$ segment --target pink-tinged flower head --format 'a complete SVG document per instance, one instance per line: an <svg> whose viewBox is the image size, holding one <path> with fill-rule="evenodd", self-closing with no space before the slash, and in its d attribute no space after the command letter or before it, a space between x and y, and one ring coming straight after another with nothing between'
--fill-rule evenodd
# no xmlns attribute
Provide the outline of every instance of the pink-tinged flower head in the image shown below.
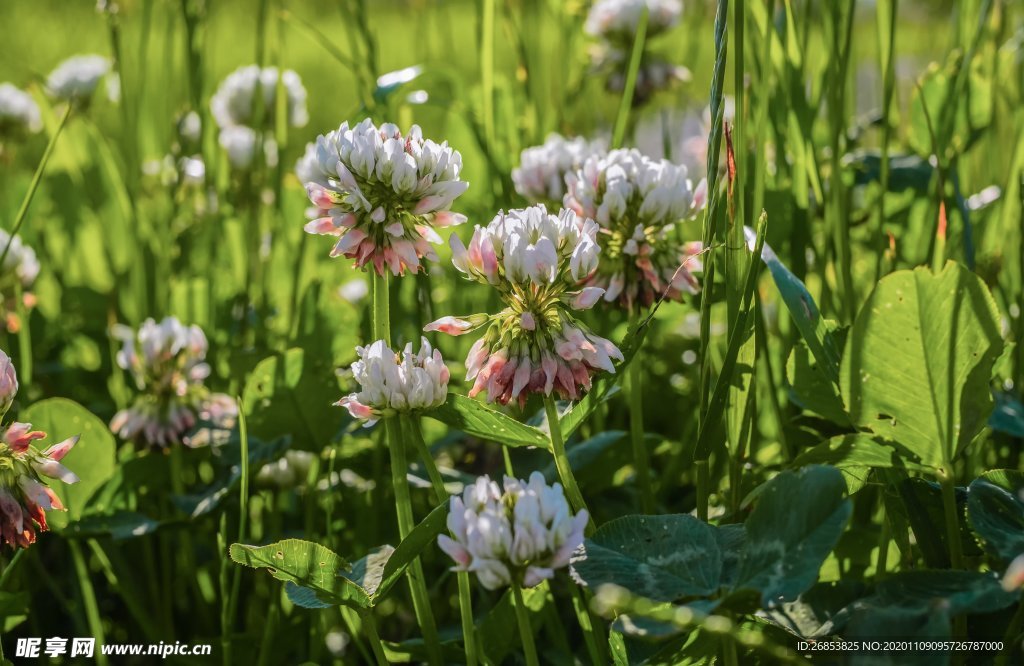
<svg viewBox="0 0 1024 666"><path fill-rule="evenodd" d="M1024 587L1024 554L1017 556L1011 563L1004 574L1001 582L1003 589L1007 592L1014 592Z"/></svg>
<svg viewBox="0 0 1024 666"><path fill-rule="evenodd" d="M505 476L502 489L487 476L479 477L474 484L466 486L462 496L451 497L447 524L450 534L438 536L438 544L455 562L454 570L474 572L483 586L492 590L515 584L531 587L553 577L555 571L568 565L571 553L582 544L588 515L584 509L573 515L559 483L548 486L540 472L532 472L528 482Z"/></svg>
<svg viewBox="0 0 1024 666"><path fill-rule="evenodd" d="M604 140L588 141L580 137L567 138L552 132L542 145L528 148L522 151L520 158L520 166L513 170L512 178L516 191L531 203L541 203L552 206L559 206L565 193L565 175L582 167L586 158L605 151Z"/></svg>
<svg viewBox="0 0 1024 666"><path fill-rule="evenodd" d="M550 214L543 204L499 213L487 227L476 227L468 248L454 234L451 238L454 265L469 278L496 287L507 307L497 314L466 317L445 317L427 326L425 330L461 334L488 323L484 337L474 345L467 360L467 380L475 380L470 397L485 391L490 401L505 404L514 399L523 404L531 393L557 394L574 400L590 387L590 375L600 370L614 371L614 366L594 353L567 358L556 350L566 343L566 334L583 340L585 348L612 349L611 356L622 361L622 356L610 342L588 331L575 317L572 311L590 308L605 292L600 286L581 287L597 273L600 248L597 241L598 225L591 220L578 218L572 210L563 210L557 215Z"/></svg>
<svg viewBox="0 0 1024 666"><path fill-rule="evenodd" d="M407 344L402 353L396 353L382 340L356 349L359 359L350 367L353 376L360 386L360 391L344 397L335 404L346 408L352 417L370 426L383 416L397 412L408 412L438 407L446 401L450 375L439 350L434 349L426 339L422 338L419 353L413 353L412 343Z"/></svg>
<svg viewBox="0 0 1024 666"><path fill-rule="evenodd" d="M592 6L585 23L585 29L588 34L606 39L622 45L631 45L644 11L648 10L647 37L653 36L666 30L678 23L682 12L682 0L597 0Z"/></svg>
<svg viewBox="0 0 1024 666"><path fill-rule="evenodd" d="M18 389L18 384L16 371L11 360L3 350L0 350L0 418L10 409Z"/></svg>
<svg viewBox="0 0 1024 666"><path fill-rule="evenodd" d="M675 239L677 223L695 214L706 197L700 187L695 194L687 175L686 167L663 160L651 160L635 150L614 150L606 156L588 159L582 169L568 176L565 203L579 214L592 217L601 226L598 236L603 252L601 267L586 284L605 289L603 299L629 309L649 306L663 294L670 299L681 300L684 293L698 293L699 285L692 273L700 269L699 255L700 248L691 243L681 243Z"/></svg>
<svg viewBox="0 0 1024 666"><path fill-rule="evenodd" d="M131 375L139 394L131 406L118 412L110 423L111 430L126 440L135 440L153 447L165 447L188 440L187 433L197 425L200 413L213 402L233 401L225 396L210 393L204 384L212 369L205 361L208 344L202 329L195 325L187 326L174 317L167 317L159 323L148 318L137 332L125 326L115 326L111 334L122 342L122 347L116 357L117 364Z"/></svg>
<svg viewBox="0 0 1024 666"><path fill-rule="evenodd" d="M314 154L307 153L300 165L299 176L307 179L307 188L313 207L308 213L314 221L306 226L306 232L337 236L331 256L344 256L354 260L357 268L370 264L381 275L388 271L395 275L420 271L423 258L437 260L432 244L441 242L433 228L455 225L465 221L464 216L449 212L453 201L467 189L468 183L461 180L461 155L445 143L439 144L423 138L420 128L414 125L405 136L392 124L375 125L369 118L353 127L346 122L337 130L318 137Z"/></svg>
<svg viewBox="0 0 1024 666"><path fill-rule="evenodd" d="M60 462L78 441L78 436L71 437L40 452L32 443L45 438L47 433L32 430L31 424L15 422L0 428L0 542L16 548L26 548L36 540L36 531L47 531L46 510L63 510L63 505L54 492L43 481L44 477L54 479L70 484L77 482L79 478Z"/></svg>

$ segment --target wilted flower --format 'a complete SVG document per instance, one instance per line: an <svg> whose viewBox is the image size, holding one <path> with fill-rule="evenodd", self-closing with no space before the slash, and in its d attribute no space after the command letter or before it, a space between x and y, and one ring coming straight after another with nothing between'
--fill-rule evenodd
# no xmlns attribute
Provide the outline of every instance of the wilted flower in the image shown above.
<svg viewBox="0 0 1024 666"><path fill-rule="evenodd" d="M109 73L111 68L111 62L108 58L97 55L81 55L71 57L64 61L52 71L47 80L46 87L53 97L66 101L80 101L88 99L94 92L101 79Z"/></svg>
<svg viewBox="0 0 1024 666"><path fill-rule="evenodd" d="M505 404L513 398L523 404L530 393L550 395L553 390L563 397L575 399L591 386L590 376L600 370L615 372L612 359L623 360L622 354L610 341L588 331L571 312L590 308L604 292L598 287L579 288L597 269L600 249L596 237L598 226L591 220L579 220L571 210L562 210L556 217L541 204L529 208L500 212L487 227L476 227L468 250L456 235L450 236L454 266L470 278L496 287L508 307L495 315L480 314L469 317L443 317L424 328L460 336L490 323L484 336L471 348L467 361L467 381L476 379L470 397L486 390L489 401Z"/></svg>
<svg viewBox="0 0 1024 666"><path fill-rule="evenodd" d="M528 148L522 151L520 158L520 166L513 170L512 179L517 192L532 203L539 203L559 205L565 193L565 174L581 168L585 160L590 156L602 153L605 149L605 142L601 140L589 141L581 137L566 138L556 133L550 133L542 145Z"/></svg>
<svg viewBox="0 0 1024 666"><path fill-rule="evenodd" d="M514 584L531 587L553 577L555 571L568 565L572 554L583 542L588 515L585 509L573 516L560 484L547 485L540 472L532 472L528 482L506 476L504 480L504 492L487 476L479 477L475 483L466 487L462 497L451 497L447 525L452 536L439 535L438 544L456 563L455 570L475 572L481 584L491 590Z"/></svg>
<svg viewBox="0 0 1024 666"><path fill-rule="evenodd" d="M317 163L311 179L305 183L309 197L315 208L305 229L308 233L332 235L340 237L331 252L332 257L343 255L354 260L357 268L371 263L381 276L389 269L395 275L421 270L421 257L436 260L437 256L430 244L442 242L434 229L465 222L465 216L448 211L452 202L467 189L468 183L460 180L461 154L446 145L423 139L420 128L414 125L404 137L395 124L385 124L378 127L368 118L352 129L345 123L337 130L318 137L316 152Z"/></svg>
<svg viewBox="0 0 1024 666"><path fill-rule="evenodd" d="M187 436L200 419L229 428L227 421L235 416L234 401L227 396L211 394L203 383L211 369L206 362L207 340L199 326L186 326L174 317L168 317L158 324L152 319L147 319L137 333L126 326L116 326L112 334L124 344L116 357L118 365L130 373L140 393L130 408L118 412L110 423L111 430L126 440L138 440L153 446L164 447L172 443L182 442L191 445L198 445Z"/></svg>
<svg viewBox="0 0 1024 666"><path fill-rule="evenodd" d="M47 531L46 510L64 510L62 503L53 491L42 481L42 477L58 479L71 485L80 479L59 462L79 440L78 436L71 437L40 452L31 443L46 437L46 433L32 430L31 424L14 422L3 428L0 437L0 540L13 547L26 548L36 540L36 530ZM16 374L8 356L0 349L0 399L9 407L17 388Z"/></svg>
<svg viewBox="0 0 1024 666"><path fill-rule="evenodd" d="M210 105L212 114L219 127L225 128L239 125L253 127L257 122L255 103L258 91L262 91L262 126L271 127L276 110L274 102L278 83L278 69L274 67L260 68L257 64L238 68L225 78L211 98ZM287 122L292 127L303 127L309 121L306 106L306 91L297 73L286 69L280 77L287 100Z"/></svg>
<svg viewBox="0 0 1024 666"><path fill-rule="evenodd" d="M2 83L0 87L0 137L9 136L20 136L26 134L39 132L42 128L41 114L38 106L33 98L27 93L9 83Z"/></svg>
<svg viewBox="0 0 1024 666"><path fill-rule="evenodd" d="M6 255L0 268L0 312L4 319L4 325L9 332L14 333L20 330L21 322L17 314L17 283L22 290L21 301L27 311L36 304L36 296L28 290L34 282L40 271L40 265L33 249L23 243L18 235L11 237L7 231L0 229L0 255L6 250Z"/></svg>
<svg viewBox="0 0 1024 666"><path fill-rule="evenodd" d="M588 34L612 41L631 44L645 7L649 10L647 29L647 36L653 36L670 28L679 22L682 11L682 2L678 0L597 0L591 8L584 26Z"/></svg>
<svg viewBox="0 0 1024 666"><path fill-rule="evenodd" d="M364 421L366 426L370 426L382 417L398 412L407 412L440 406L447 398L449 374L439 351L432 348L426 339L422 337L420 351L414 355L411 342L400 353L396 353L381 339L367 346L355 348L360 359L351 365L351 370L361 390L345 397L334 404L347 408L352 417Z"/></svg>
<svg viewBox="0 0 1024 666"><path fill-rule="evenodd" d="M628 309L638 306L649 306L663 293L669 298L679 300L684 293L698 293L699 284L691 272L701 268L699 244L678 242L674 237L677 223L703 207L706 197L706 182L702 181L694 191L685 167L662 160L651 160L634 149L614 150L605 156L589 158L581 170L568 176L565 203L579 214L594 218L601 227L599 238L604 255L600 269L587 283L604 288L605 301L617 301Z"/></svg>

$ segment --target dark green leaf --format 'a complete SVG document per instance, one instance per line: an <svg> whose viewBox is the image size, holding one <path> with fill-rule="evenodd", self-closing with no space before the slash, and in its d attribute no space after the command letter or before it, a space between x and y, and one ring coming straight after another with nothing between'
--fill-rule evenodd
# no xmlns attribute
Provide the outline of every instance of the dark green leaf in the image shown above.
<svg viewBox="0 0 1024 666"><path fill-rule="evenodd" d="M971 483L968 490L967 513L970 525L982 540L987 550L1008 562L1024 552L1024 501L1021 494L1024 490L1024 475L1016 471L998 470L985 474Z"/></svg>
<svg viewBox="0 0 1024 666"><path fill-rule="evenodd" d="M529 446L550 449L550 442L547 436L536 428L523 424L508 416L491 408L480 402L461 395L449 393L446 403L436 409L425 412L425 415L471 435L508 446Z"/></svg>

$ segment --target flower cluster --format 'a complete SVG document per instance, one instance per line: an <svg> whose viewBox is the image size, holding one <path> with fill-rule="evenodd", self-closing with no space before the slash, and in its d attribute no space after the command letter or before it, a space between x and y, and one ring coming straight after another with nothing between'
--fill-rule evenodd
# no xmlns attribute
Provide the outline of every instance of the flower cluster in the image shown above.
<svg viewBox="0 0 1024 666"><path fill-rule="evenodd" d="M314 208L311 212L314 219L304 227L308 233L333 235L339 237L331 253L331 257L344 256L354 260L357 268L372 263L377 273L383 275L388 270L397 275L421 270L421 258L438 259L430 244L442 242L433 228L463 223L466 217L448 211L452 203L469 185L460 179L462 160L459 152L423 137L419 127L414 125L406 136L393 124L375 125L368 118L353 128L344 122L338 130L317 137L316 166L304 165L304 176L315 176L305 184Z"/></svg>
<svg viewBox="0 0 1024 666"><path fill-rule="evenodd" d="M276 110L275 99L279 81L284 90L287 123L293 127L303 127L308 121L306 102L307 94L299 76L293 70L284 70L281 74L276 67L261 68L255 64L237 69L224 79L210 100L211 112L220 130L217 140L225 151L232 167L243 171L252 166L260 142L256 129L273 127ZM262 142L265 163L270 166L276 166L279 147L270 135L263 137ZM258 110L257 101L262 105Z"/></svg>
<svg viewBox="0 0 1024 666"><path fill-rule="evenodd" d="M8 232L0 229L0 254L7 253L0 268L0 312L3 316L3 322L8 332L15 333L20 330L21 322L17 314L17 301L18 285L22 288L21 301L26 310L33 307L36 301L35 295L28 291L34 282L40 270L40 265L33 249L23 243L20 237L16 235L12 237Z"/></svg>
<svg viewBox="0 0 1024 666"><path fill-rule="evenodd" d="M194 443L187 435L200 419L215 425L227 425L236 416L234 404L229 397L210 393L203 383L211 369L205 361L208 340L198 326L186 326L174 317L168 317L158 324L152 319L147 319L137 333L128 327L118 325L112 333L124 344L116 357L118 365L132 375L140 394L129 408L119 411L110 423L111 430L126 440L137 440L156 447L165 447L173 443Z"/></svg>
<svg viewBox="0 0 1024 666"><path fill-rule="evenodd" d="M493 316L482 314L464 318L445 317L428 325L425 330L460 335L489 324L485 335L472 346L467 361L467 381L476 379L470 397L486 390L489 401L505 404L515 398L523 405L531 392L550 395L553 390L564 398L575 399L591 386L591 375L602 369L615 373L612 359L623 360L621 352L608 340L588 331L571 312L591 308L605 292L599 287L578 288L596 272L598 264L597 224L590 220L579 220L571 210L562 210L557 216L550 214L542 204L498 214L486 228L477 226L468 250L455 234L451 238L454 266L470 278L496 287L508 307Z"/></svg>
<svg viewBox="0 0 1024 666"><path fill-rule="evenodd" d="M382 417L398 412L405 412L436 407L445 402L448 390L449 372L439 351L432 348L427 340L422 338L420 352L413 354L412 343L408 343L400 355L396 353L381 339L367 346L355 348L360 359L351 366L352 374L360 386L360 391L344 397L335 404L347 408L352 417L364 421L366 426L370 426Z"/></svg>
<svg viewBox="0 0 1024 666"><path fill-rule="evenodd" d="M102 79L111 72L111 59L97 55L78 55L65 60L52 71L47 80L46 87L52 96L63 101L76 102L84 102L89 99ZM108 79L108 97L115 99L119 94L119 83L114 83L114 79Z"/></svg>
<svg viewBox="0 0 1024 666"><path fill-rule="evenodd" d="M646 34L649 38L666 31L679 21L682 11L682 3L678 0L597 0L590 9L585 25L585 31L600 40L590 53L593 69L606 75L606 87L610 92L619 93L624 89L630 56L637 29L644 11L648 11ZM633 99L633 105L643 104L656 92L667 88L677 81L689 80L689 71L649 52L645 45L639 67Z"/></svg>
<svg viewBox="0 0 1024 666"><path fill-rule="evenodd" d="M235 70L224 79L210 100L211 113L219 127L243 126L254 127L257 123L256 95L262 93L262 127L272 127L275 113L275 96L278 85L279 71L274 67L261 68L257 65L249 65ZM279 77L286 98L287 120L290 127L304 127L309 119L306 104L307 93L298 74L291 70L285 70Z"/></svg>
<svg viewBox="0 0 1024 666"><path fill-rule="evenodd" d="M604 255L600 270L587 283L605 289L605 301L617 301L629 310L637 306L650 306L663 292L667 298L681 300L683 293L697 293L700 287L692 272L700 269L700 244L678 242L674 237L677 223L703 207L706 197L706 182L702 181L695 190L687 177L687 168L662 160L651 160L634 149L621 149L587 160L582 169L568 176L565 204L581 215L593 218L601 226L600 241Z"/></svg>
<svg viewBox="0 0 1024 666"><path fill-rule="evenodd" d="M540 472L532 472L528 482L505 476L503 490L487 476L479 477L474 484L466 487L462 497L451 497L447 526L453 536L439 535L439 545L456 563L455 570L475 572L481 584L491 590L514 584L531 587L553 577L555 570L567 566L571 555L583 542L588 515L585 509L573 515L559 483L548 486Z"/></svg>
<svg viewBox="0 0 1024 666"><path fill-rule="evenodd" d="M14 422L0 429L0 541L15 548L26 548L36 540L36 531L47 531L46 510L65 510L56 493L42 481L42 477L54 478L69 484L77 482L79 478L59 462L79 440L78 436L71 437L42 451L36 449L31 442L46 438L46 433L32 430L31 424ZM18 389L16 373L9 357L0 350L0 417L8 410Z"/></svg>
<svg viewBox="0 0 1024 666"><path fill-rule="evenodd" d="M584 28L589 35L628 45L632 43L644 10L648 10L647 36L652 36L665 31L677 24L682 12L682 4L680 0L597 0L591 8L586 20Z"/></svg>
<svg viewBox="0 0 1024 666"><path fill-rule="evenodd" d="M605 150L605 142L600 140L589 141L581 137L566 138L556 133L551 133L542 145L528 148L522 151L520 158L520 166L513 170L512 178L516 191L530 202L559 205L565 193L565 175L581 167L588 157L599 154Z"/></svg>
<svg viewBox="0 0 1024 666"><path fill-rule="evenodd" d="M16 137L39 132L42 128L41 114L38 106L33 98L26 92L9 83L2 83L0 87L0 137Z"/></svg>

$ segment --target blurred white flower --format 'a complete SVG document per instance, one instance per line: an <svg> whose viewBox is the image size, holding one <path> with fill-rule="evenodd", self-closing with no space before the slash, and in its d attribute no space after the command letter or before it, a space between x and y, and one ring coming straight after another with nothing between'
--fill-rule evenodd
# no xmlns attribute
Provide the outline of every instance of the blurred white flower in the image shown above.
<svg viewBox="0 0 1024 666"><path fill-rule="evenodd" d="M685 67L671 63L663 58L645 51L642 56L637 73L633 97L633 105L638 106L646 102L656 93L670 88L677 83L689 81L692 77L690 71ZM603 43L590 49L591 65L594 73L604 73L606 90L612 93L621 94L625 88L630 54L630 50Z"/></svg>
<svg viewBox="0 0 1024 666"><path fill-rule="evenodd" d="M112 65L110 59L97 55L81 55L71 57L64 61L53 70L47 79L46 88L55 98L67 101L85 100L92 95L101 79L109 73Z"/></svg>
<svg viewBox="0 0 1024 666"><path fill-rule="evenodd" d="M202 121L200 115L195 111L190 111L182 115L178 121L177 126L178 135L181 141L191 146L198 144L201 138L202 126Z"/></svg>
<svg viewBox="0 0 1024 666"><path fill-rule="evenodd" d="M451 497L447 525L451 536L441 534L438 539L439 547L455 561L455 570L474 572L484 587L493 590L513 584L531 587L553 577L556 570L568 566L571 555L583 542L588 515L585 509L573 515L559 483L548 486L540 472L532 472L528 482L505 476L502 489L487 476L479 477L475 483L466 487L462 497Z"/></svg>
<svg viewBox="0 0 1024 666"><path fill-rule="evenodd" d="M556 133L548 135L543 145L527 148L521 152L520 165L512 171L512 179L517 192L532 203L541 203L559 205L565 193L565 174L579 169L588 157L602 153L605 149L605 141L599 140L589 141L581 137L566 138Z"/></svg>
<svg viewBox="0 0 1024 666"><path fill-rule="evenodd" d="M360 391L344 397L335 404L347 408L352 417L364 421L366 426L372 425L380 418L396 412L405 412L441 406L447 398L449 374L439 350L433 349L426 339L422 337L420 351L414 355L411 342L399 353L394 352L382 339L367 346L355 348L360 359L351 366L352 374L360 386Z"/></svg>
<svg viewBox="0 0 1024 666"><path fill-rule="evenodd" d="M0 136L15 136L39 132L42 128L41 114L38 106L33 98L26 92L9 83L2 83L0 87Z"/></svg>
<svg viewBox="0 0 1024 666"><path fill-rule="evenodd" d="M315 457L311 452L299 450L287 450L283 456L274 462L268 463L261 467L256 477L257 484L284 490L303 485L307 479L312 463Z"/></svg>
<svg viewBox="0 0 1024 666"><path fill-rule="evenodd" d="M8 283L8 276L14 276L26 288L30 287L34 282L40 270L40 266L35 251L29 246L24 244L21 238L16 235L12 238L6 230L0 229L0 254L2 254L9 245L3 263L0 267L0 284Z"/></svg>
<svg viewBox="0 0 1024 666"><path fill-rule="evenodd" d="M15 368L9 356L2 350L0 350L0 418L2 418L10 408L13 403L14 399L19 387Z"/></svg>
<svg viewBox="0 0 1024 666"><path fill-rule="evenodd" d="M588 34L615 41L631 43L645 8L649 10L647 33L649 37L664 31L678 23L683 9L681 0L596 0L589 11L584 28Z"/></svg>
<svg viewBox="0 0 1024 666"><path fill-rule="evenodd" d="M357 303L366 297L369 293L369 285L365 279L361 278L355 278L339 287L338 292L341 298L350 303Z"/></svg>
<svg viewBox="0 0 1024 666"><path fill-rule="evenodd" d="M593 218L602 227L598 236L603 252L601 266L588 283L605 289L604 300L611 302L617 301L629 310L638 305L648 307L664 292L668 298L679 300L683 294L699 292L699 284L691 273L701 268L699 243L681 243L675 240L673 233L678 222L693 215L704 206L706 198L706 182L702 181L695 190L687 176L687 168L664 160L653 160L634 149L619 149L602 156L589 158L581 169L567 177L568 190L564 203L581 215Z"/></svg>
<svg viewBox="0 0 1024 666"><path fill-rule="evenodd" d="M260 68L257 64L236 69L223 80L210 101L211 111L218 126L224 128L238 125L253 126L256 112L255 105L257 91L262 91L262 118L264 127L272 127L272 121L276 110L274 104L278 81L278 69L274 67ZM298 74L291 70L285 70L281 75L281 83L287 99L287 122L292 127L304 127L308 121L306 102L307 93Z"/></svg>
<svg viewBox="0 0 1024 666"><path fill-rule="evenodd" d="M315 208L305 229L309 233L329 235L339 237L330 255L353 258L358 268L371 262L378 275L389 271L395 275L420 271L422 258L438 260L431 244L442 242L434 228L463 223L465 216L449 212L452 203L469 185L460 179L462 164L460 154L445 143L439 144L425 138L415 124L406 136L393 124L375 125L369 118L353 128L344 122L339 129L317 137L316 168L306 161L303 167L308 195Z"/></svg>
<svg viewBox="0 0 1024 666"><path fill-rule="evenodd" d="M237 169L247 169L252 165L256 150L257 137L254 129L243 126L230 126L222 129L219 134L218 139L221 146L226 151L230 165Z"/></svg>
<svg viewBox="0 0 1024 666"><path fill-rule="evenodd" d="M454 233L450 239L454 266L471 279L494 286L508 307L495 315L479 314L466 317L443 317L423 329L461 336L488 324L486 334L471 347L466 363L468 381L476 379L470 397L486 390L489 401L505 404L516 398L523 405L531 392L550 395L553 390L564 398L575 399L591 386L591 375L601 370L615 373L613 360L624 360L614 343L587 330L571 311L589 309L605 292L599 287L579 288L597 271L600 249L597 239L598 225L589 219L580 220L572 210L562 210L556 217L541 204L498 214L487 227L476 227L468 249Z"/></svg>
<svg viewBox="0 0 1024 666"><path fill-rule="evenodd" d="M185 326L175 317L167 317L159 323L148 318L137 332L123 325L115 326L111 334L123 344L116 356L117 365L130 373L140 394L130 408L119 411L110 423L111 430L126 440L139 440L149 445L162 447L186 440L186 433L193 428L204 411L217 411L203 420L214 421L227 403L235 404L229 397L210 393L203 383L210 373L210 367L205 361L208 343L203 331L197 326Z"/></svg>
<svg viewBox="0 0 1024 666"><path fill-rule="evenodd" d="M389 88L410 82L417 78L422 72L422 66L418 65L412 66L386 73L378 77L376 82L378 88Z"/></svg>
<svg viewBox="0 0 1024 666"><path fill-rule="evenodd" d="M304 185L311 182L315 182L320 185L327 185L327 181L318 166L317 153L317 146L316 142L310 142L306 144L304 154L296 161L295 168L295 173L300 183Z"/></svg>

